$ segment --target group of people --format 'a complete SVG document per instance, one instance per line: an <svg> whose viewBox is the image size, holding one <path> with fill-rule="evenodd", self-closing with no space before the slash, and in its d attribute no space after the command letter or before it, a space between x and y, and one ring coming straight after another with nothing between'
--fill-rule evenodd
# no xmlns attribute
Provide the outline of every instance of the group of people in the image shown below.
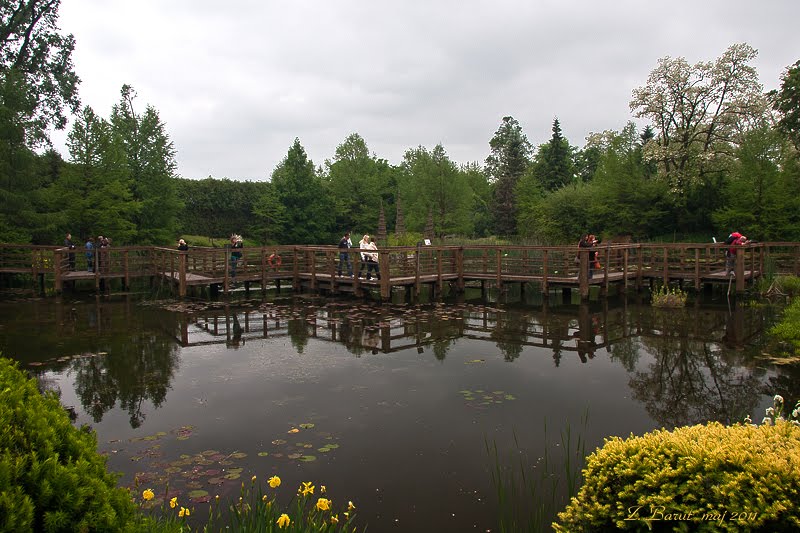
<svg viewBox="0 0 800 533"><path fill-rule="evenodd" d="M106 259L104 252L111 246L111 240L109 237L100 235L96 239L88 237L84 246L88 272L94 272L95 264L95 257L97 260L96 267L101 269ZM75 271L75 253L71 251L76 250L76 246L72 239L72 235L68 232L65 237L64 243L64 247L69 250L68 257L68 262L70 271Z"/></svg>
<svg viewBox="0 0 800 533"><path fill-rule="evenodd" d="M378 260L378 255L377 246L374 241L368 234L364 234L359 244L361 262L358 277L362 278L366 269L366 280L371 280L373 271L379 281L381 278ZM348 277L354 277L353 268L350 254L347 250L353 247L349 231L344 233L338 244L339 251L339 261L337 269L337 275L342 277L342 270L346 267Z"/></svg>

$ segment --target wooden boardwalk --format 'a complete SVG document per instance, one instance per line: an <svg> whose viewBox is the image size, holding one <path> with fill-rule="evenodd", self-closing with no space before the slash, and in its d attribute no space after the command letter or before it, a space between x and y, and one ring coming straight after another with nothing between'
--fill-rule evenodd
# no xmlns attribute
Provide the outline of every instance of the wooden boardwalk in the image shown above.
<svg viewBox="0 0 800 533"><path fill-rule="evenodd" d="M199 286L226 293L238 286L287 286L299 291L361 294L366 291L377 291L383 299L389 299L393 290L399 288L419 294L424 285L440 292L446 284L462 291L468 282L501 287L508 283L535 284L544 294L555 288L575 289L588 298L590 286L599 286L605 294L613 288L640 287L644 284L677 282L698 290L705 284L724 283L743 293L747 283L765 273L800 275L800 243L773 242L749 244L740 248L736 258L734 276L727 277L723 244L709 243L632 244L606 245L596 247L602 267L589 276L588 252L573 246L550 247L534 246L436 246L383 248L379 252L380 280L367 280L357 276L362 266L359 249L348 250L355 276L338 274L340 249L332 246L277 246L242 249L242 258L232 263L229 248L193 248L187 251L158 247L114 247L97 250L89 263L82 249L75 250L71 260L69 250L59 247L0 244L0 274L27 274L61 292L66 285L92 282L98 290L112 280L120 280L123 288L128 288L133 278L145 278L172 286L181 298Z"/></svg>

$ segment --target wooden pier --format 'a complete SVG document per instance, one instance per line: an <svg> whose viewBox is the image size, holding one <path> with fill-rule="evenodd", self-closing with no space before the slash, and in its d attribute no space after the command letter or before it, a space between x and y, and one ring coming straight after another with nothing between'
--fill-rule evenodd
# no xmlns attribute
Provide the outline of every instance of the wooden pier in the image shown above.
<svg viewBox="0 0 800 533"><path fill-rule="evenodd" d="M354 275L349 277L345 266L338 275L340 250L332 246L277 246L244 248L240 259L232 263L229 248L192 248L188 251L159 247L113 247L97 249L88 263L83 249L70 250L60 247L0 244L0 274L28 274L44 289L50 283L56 292L61 292L67 284L91 282L99 290L117 279L125 290L133 278L145 278L174 287L178 296L183 297L198 287L226 293L239 286L249 287L289 286L297 291L362 294L366 291L376 291L385 301L397 287L418 294L426 284L435 292L441 292L446 284L461 291L470 281L501 288L509 283L534 284L545 294L556 288L576 289L586 299L592 285L600 286L602 293L607 294L614 288L641 287L645 284L678 282L683 286L698 290L705 284L724 283L737 292L744 292L747 283L768 272L775 274L800 275L800 243L772 242L747 244L738 249L733 276L726 276L725 245L716 243L610 244L596 247L601 265L590 278L588 250L572 246L442 246L392 247L379 250L380 279L367 280L358 276L362 266L360 249L348 249Z"/></svg>

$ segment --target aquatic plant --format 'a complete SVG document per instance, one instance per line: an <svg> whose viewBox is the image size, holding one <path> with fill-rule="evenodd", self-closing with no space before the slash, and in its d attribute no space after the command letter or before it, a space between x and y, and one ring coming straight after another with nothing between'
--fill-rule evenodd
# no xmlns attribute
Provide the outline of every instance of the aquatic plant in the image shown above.
<svg viewBox="0 0 800 533"><path fill-rule="evenodd" d="M677 287L670 287L666 285L662 285L652 293L652 298L651 302L654 307L667 307L671 308L684 307L686 304L688 293Z"/></svg>

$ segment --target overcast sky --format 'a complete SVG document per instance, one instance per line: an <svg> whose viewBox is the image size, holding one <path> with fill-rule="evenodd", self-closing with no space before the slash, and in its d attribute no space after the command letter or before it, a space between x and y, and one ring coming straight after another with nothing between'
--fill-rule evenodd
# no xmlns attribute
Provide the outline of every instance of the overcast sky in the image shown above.
<svg viewBox="0 0 800 533"><path fill-rule="evenodd" d="M75 36L74 66L79 77L81 102L108 119L124 83L135 87L140 112L149 104L157 110L177 151L178 174L186 178L268 179L297 136L316 166L333 157L337 146L351 133L361 134L372 153L397 165L408 148L441 144L456 163L483 162L489 151L488 143L505 115L516 117L534 147L550 139L553 118L557 117L570 144L583 148L588 133L621 128L633 117L629 108L632 90L643 85L660 57L684 57L691 64L718 59L731 44L745 42L760 51L754 63L766 91L777 87L785 68L800 59L800 0L674 0L670 2L575 0L226 0L61 0L60 29ZM53 139L66 158L62 133Z"/></svg>

